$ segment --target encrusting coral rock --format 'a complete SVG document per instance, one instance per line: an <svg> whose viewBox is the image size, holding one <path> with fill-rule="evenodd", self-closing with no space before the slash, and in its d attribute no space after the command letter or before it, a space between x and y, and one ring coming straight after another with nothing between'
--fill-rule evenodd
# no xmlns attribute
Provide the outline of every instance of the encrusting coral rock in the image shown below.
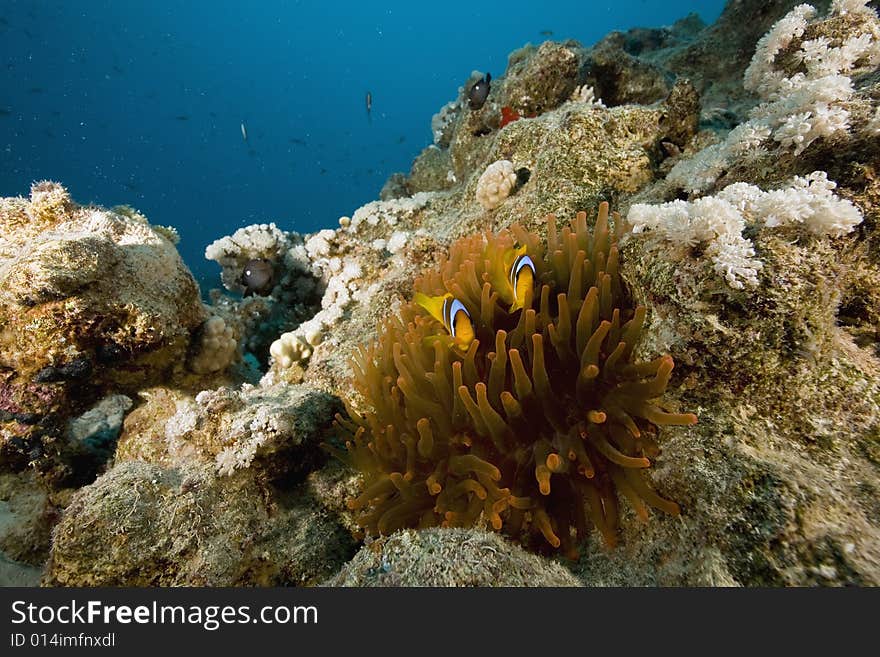
<svg viewBox="0 0 880 657"><path fill-rule="evenodd" d="M255 386L244 384L237 389L223 387L198 393L194 399L158 388L145 393L145 403L127 417L117 451L117 460L147 460L166 466L180 467L187 462L198 461L213 464L219 474L230 475L236 470L251 469L270 479L300 475L322 460L318 445L324 429L338 404L327 394L302 385Z"/></svg>
<svg viewBox="0 0 880 657"><path fill-rule="evenodd" d="M35 467L55 483L71 476L88 480L96 463L74 466L62 437L66 421L114 389L124 392L165 378L181 367L194 329L206 318L197 285L171 242L131 208L117 208L118 212L76 205L61 184L42 182L33 185L30 199L8 198L0 200L0 361L0 461L7 468Z"/></svg>
<svg viewBox="0 0 880 657"><path fill-rule="evenodd" d="M25 472L0 474L0 546L0 566L4 555L20 564L40 565L45 562L48 552L52 526L58 519L61 510L56 505L60 496L48 493L40 483L34 472ZM2 571L0 571L0 581L2 581Z"/></svg>
<svg viewBox="0 0 880 657"><path fill-rule="evenodd" d="M667 413L651 401L664 393L674 364L668 355L642 364L631 359L645 315L645 308L627 306L618 273L618 251L609 229L607 204L602 204L593 233L587 229L585 212L557 235L554 217L549 217L547 246L518 226L498 234L465 238L453 245L448 260L414 284L419 295L444 295L460 304L468 323L456 314L446 321L476 339L462 342L457 334L450 336L414 302L383 325L378 342L363 349L355 360L354 386L366 405L349 404L350 419L336 418L347 439L348 453L335 452L365 474L364 491L348 504L362 513L358 521L372 533L385 534L406 526L471 526L482 518L493 528L517 537L522 529L573 555L592 521L610 545L615 543L618 520L617 491L646 519L646 504L676 515L679 507L653 491L640 473L658 453L657 425L693 424L696 415Z"/></svg>
<svg viewBox="0 0 880 657"><path fill-rule="evenodd" d="M324 229L308 237L303 247L310 265L324 287L319 308L313 316L302 322L293 330L281 334L270 346L273 369L269 381L278 373L290 376L289 370L306 365L315 348L322 343L325 332L337 325L351 304L364 300L372 300L373 286L367 283L370 278L367 272L377 260L382 261L385 255L392 255L392 262L398 263L406 246L419 231L400 230L400 225L416 216L434 197L429 193L418 193L414 197L372 202L357 209L351 217L342 217L338 230ZM352 248L363 242L370 243L369 255L364 249Z"/></svg>
<svg viewBox="0 0 880 657"><path fill-rule="evenodd" d="M306 585L320 581L335 571L354 552L351 538L311 497L298 491L280 499L272 497L266 488L245 473L222 478L202 464L190 463L168 469L138 461L126 461L75 494L60 524L55 528L52 549L43 582L52 586L162 586Z"/></svg>
<svg viewBox="0 0 880 657"><path fill-rule="evenodd" d="M546 41L537 47L528 46L510 55L500 101L501 105L511 107L522 115L535 115L558 107L570 97L575 88L581 81L581 49L576 42L559 43L551 41Z"/></svg>
<svg viewBox="0 0 880 657"><path fill-rule="evenodd" d="M113 394L107 396L90 409L78 417L72 419L67 426L66 435L72 454L92 455L92 458L99 457L102 462L113 455L116 447L116 441L122 428L124 417L133 404L133 400L125 395Z"/></svg>
<svg viewBox="0 0 880 657"><path fill-rule="evenodd" d="M352 536L336 519L337 514L316 499L303 479L327 457L317 447L338 404L331 396L302 386L281 385L267 388L245 385L238 389L222 388L199 393L195 399L178 390L158 387L142 393L142 403L126 417L113 468L93 482L77 491L55 532L44 583L73 586L117 585L126 586L169 585L307 585L329 576L355 551Z"/></svg>
<svg viewBox="0 0 880 657"><path fill-rule="evenodd" d="M400 586L515 586L574 587L582 585L569 571L559 564L527 552L496 534L476 529L434 528L417 532L410 530L400 531L386 538L381 538L362 548L339 573L324 583L325 586L352 586L365 587Z"/></svg>

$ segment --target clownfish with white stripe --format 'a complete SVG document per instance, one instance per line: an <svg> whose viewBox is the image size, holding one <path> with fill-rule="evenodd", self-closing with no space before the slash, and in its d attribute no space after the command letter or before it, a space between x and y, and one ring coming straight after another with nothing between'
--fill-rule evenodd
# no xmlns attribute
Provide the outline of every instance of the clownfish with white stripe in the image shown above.
<svg viewBox="0 0 880 657"><path fill-rule="evenodd" d="M475 338L475 332L471 316L462 302L449 293L439 296L430 297L421 293L416 293L413 300L423 308L435 319L442 324L452 338L454 346L464 352L468 349Z"/></svg>
<svg viewBox="0 0 880 657"><path fill-rule="evenodd" d="M534 261L526 252L526 246L511 246L498 248L492 243L483 254L487 265L486 278L497 293L500 301L506 304L510 304L508 312L512 313L516 311L530 306L533 298L537 271Z"/></svg>
<svg viewBox="0 0 880 657"><path fill-rule="evenodd" d="M536 270L533 260L526 253L526 246L513 250L514 258L509 270L508 278L513 294L513 302L509 310L512 312L525 307L526 303L530 301L533 293Z"/></svg>

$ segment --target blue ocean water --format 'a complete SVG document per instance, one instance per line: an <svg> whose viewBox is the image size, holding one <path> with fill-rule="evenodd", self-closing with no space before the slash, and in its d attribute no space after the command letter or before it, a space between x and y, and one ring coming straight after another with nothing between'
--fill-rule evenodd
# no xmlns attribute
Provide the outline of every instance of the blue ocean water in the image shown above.
<svg viewBox="0 0 880 657"><path fill-rule="evenodd" d="M219 286L219 267L204 259L204 246L244 225L274 221L283 229L307 232L337 225L337 218L376 198L391 172L408 171L414 157L431 141L430 116L454 97L473 69L503 74L509 52L527 43L573 38L588 46L612 30L667 25L695 10L707 24L719 16L724 0L617 0L613 2L512 2L447 0L442 3L390 2L383 3L198 0L183 2L136 0L1 0L0 5L0 196L26 195L33 180L50 179L63 183L79 203L128 204L145 213L152 223L176 226L181 235L180 252L204 288ZM373 98L369 119L365 104L367 91Z"/></svg>

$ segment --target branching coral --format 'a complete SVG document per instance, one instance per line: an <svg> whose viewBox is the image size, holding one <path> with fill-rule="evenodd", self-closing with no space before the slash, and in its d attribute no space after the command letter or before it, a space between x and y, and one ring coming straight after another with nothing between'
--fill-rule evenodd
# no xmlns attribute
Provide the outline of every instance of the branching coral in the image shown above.
<svg viewBox="0 0 880 657"><path fill-rule="evenodd" d="M387 534L404 526L470 526L482 520L510 535L542 535L550 545L572 555L593 522L610 546L616 542L619 491L642 518L647 516L646 504L675 515L680 508L651 489L641 473L658 453L657 425L694 424L696 415L667 413L653 401L664 393L674 364L668 355L643 363L633 361L633 353L647 310L628 304L618 272L618 249L609 229L607 204L602 204L592 235L582 212L572 225L557 232L554 216L549 216L547 245L518 225L497 234L476 235L459 240L439 268L416 281L415 290L423 295L451 295L463 305L472 320L475 338L469 344L451 336L417 303L407 304L381 327L379 341L362 348L354 360L354 387L366 403L362 414L349 404L350 419L336 418L347 441L347 452L336 452L365 474L364 491L348 505L361 513L359 522L372 533ZM533 265L534 287L520 287L507 274L524 253Z"/></svg>
<svg viewBox="0 0 880 657"><path fill-rule="evenodd" d="M194 372L200 374L208 374L225 370L236 358L238 350L238 341L233 327L227 324L223 318L216 315L207 319L198 332L198 342L193 345L193 352L189 362L189 368Z"/></svg>

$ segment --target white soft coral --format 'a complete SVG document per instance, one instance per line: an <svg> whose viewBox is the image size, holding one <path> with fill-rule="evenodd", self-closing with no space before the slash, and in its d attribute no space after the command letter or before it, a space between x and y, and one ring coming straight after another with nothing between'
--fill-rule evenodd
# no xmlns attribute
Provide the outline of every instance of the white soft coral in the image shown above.
<svg viewBox="0 0 880 657"><path fill-rule="evenodd" d="M781 19L759 40L753 57L744 75L744 88L759 95L761 102L750 112L749 120L731 131L723 141L708 147L689 159L677 163L669 173L667 181L691 193L699 193L710 189L721 174L736 162L759 150L764 142L771 139L783 149L799 155L819 139L836 138L847 134L851 126L851 117L848 105L854 94L851 74L860 69L868 69L880 65L880 23L875 12L859 0L840 0L833 3L826 20L850 14L862 20L846 23L847 34L838 37L820 36L798 42L816 18L816 9L809 5L799 5ZM793 48L793 43L798 49L792 53L801 70L791 73L781 67L778 55Z"/></svg>
<svg viewBox="0 0 880 657"><path fill-rule="evenodd" d="M731 287L737 289L758 284L757 275L764 265L756 256L753 243L741 234L747 225L771 228L800 225L810 232L819 235L841 236L852 231L863 219L859 209L849 201L838 197L833 192L837 185L818 170L805 177L796 176L787 187L767 192L747 183L736 183L725 188L716 195L689 202L678 200L658 205L634 204L626 219L635 234L649 230L674 243L690 246L700 243L706 244L706 255L711 259L715 272L724 278Z"/></svg>
<svg viewBox="0 0 880 657"><path fill-rule="evenodd" d="M731 200L738 204L742 212L754 221L759 221L769 228L800 224L814 234L821 235L841 236L850 232L864 219L856 206L849 201L838 197L833 192L837 184L828 179L826 172L816 171L805 177L796 176L788 187L763 193L755 187L742 183L729 186L719 193L718 197Z"/></svg>

